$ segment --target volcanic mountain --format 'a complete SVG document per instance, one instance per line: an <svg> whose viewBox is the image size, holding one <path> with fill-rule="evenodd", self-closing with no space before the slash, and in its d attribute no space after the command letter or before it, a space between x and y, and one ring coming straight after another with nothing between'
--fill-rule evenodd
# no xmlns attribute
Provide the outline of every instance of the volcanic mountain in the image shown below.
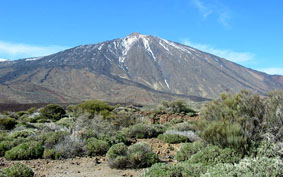
<svg viewBox="0 0 283 177"><path fill-rule="evenodd" d="M149 104L160 102L162 100L184 99L194 101L203 101L209 99L214 98L222 92L229 92L233 93L245 89L251 90L260 94L265 94L269 91L276 89L283 89L283 76L273 76L244 67L224 59L175 42L170 41L153 36L133 33L126 37L96 44L78 46L48 56L33 58L22 59L14 61L4 61L0 62L0 102L5 103L9 102L24 103L78 102L90 99L101 99L116 102L131 102Z"/></svg>

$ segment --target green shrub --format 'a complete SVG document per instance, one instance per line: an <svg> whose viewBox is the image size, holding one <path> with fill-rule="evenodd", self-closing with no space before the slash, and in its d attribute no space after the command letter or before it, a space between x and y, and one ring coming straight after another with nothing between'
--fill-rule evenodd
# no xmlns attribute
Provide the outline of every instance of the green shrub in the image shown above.
<svg viewBox="0 0 283 177"><path fill-rule="evenodd" d="M211 177L209 176L218 177L224 177L239 176L248 177L255 176L262 177L260 176L273 177L278 177L282 176L283 172L283 164L282 160L275 158L271 158L264 157L260 158L246 158L241 160L239 164L217 164L208 169L206 173L200 176L205 177Z"/></svg>
<svg viewBox="0 0 283 177"><path fill-rule="evenodd" d="M53 148L53 146L57 144L59 142L63 140L64 138L68 133L64 131L58 131L56 132L50 132L46 134L42 135L41 139L43 140L44 144L45 147L48 148Z"/></svg>
<svg viewBox="0 0 283 177"><path fill-rule="evenodd" d="M184 122L176 124L169 129L169 130L173 130L182 131L194 130L194 126L192 125L190 121L186 121L188 122Z"/></svg>
<svg viewBox="0 0 283 177"><path fill-rule="evenodd" d="M1 141L0 144L0 157L4 156L6 151L8 151L11 147L12 146L10 141Z"/></svg>
<svg viewBox="0 0 283 177"><path fill-rule="evenodd" d="M130 164L131 167L138 168L148 167L158 162L159 162L159 160L158 156L154 153L149 145L144 143L136 143L128 148L128 156Z"/></svg>
<svg viewBox="0 0 283 177"><path fill-rule="evenodd" d="M283 90L279 90L281 91L276 91L270 92L266 101L265 102L265 112L264 119L265 127L266 132L270 133L275 137L275 141L282 142L283 140Z"/></svg>
<svg viewBox="0 0 283 177"><path fill-rule="evenodd" d="M204 142L198 141L197 142L191 143L187 143L183 144L179 151L177 151L175 158L178 161L182 161L189 160L191 157L193 155L200 151L206 146Z"/></svg>
<svg viewBox="0 0 283 177"><path fill-rule="evenodd" d="M0 141L4 141L7 140L8 134L9 133L3 132L0 131Z"/></svg>
<svg viewBox="0 0 283 177"><path fill-rule="evenodd" d="M128 161L127 154L128 149L126 145L122 143L120 143L112 146L107 153L106 156L108 160L108 163L111 168L124 168L128 165Z"/></svg>
<svg viewBox="0 0 283 177"><path fill-rule="evenodd" d="M163 125L159 124L154 124L150 125L153 127L154 130L155 128L156 136L160 134L163 134L167 129L167 127Z"/></svg>
<svg viewBox="0 0 283 177"><path fill-rule="evenodd" d="M66 113L63 107L59 105L55 104L50 104L40 110L42 117L48 119L55 121L57 121L64 117Z"/></svg>
<svg viewBox="0 0 283 177"><path fill-rule="evenodd" d="M258 148L257 146L255 153L257 154L254 156L259 157L264 157L273 158L279 156L279 155L276 150L274 144L267 140L264 140L260 142Z"/></svg>
<svg viewBox="0 0 283 177"><path fill-rule="evenodd" d="M223 147L223 148L227 147L232 148L243 153L244 154L248 154L251 147L253 143L257 143L258 141L266 131L266 127L269 123L265 120L265 116L268 111L267 106L266 108L265 98L260 97L259 95L253 94L247 91L242 91L238 94L232 95L222 94L220 98L205 105L200 114L200 120L203 121L198 121L197 126L200 132L203 132L199 135L207 141L215 145L219 145Z"/></svg>
<svg viewBox="0 0 283 177"><path fill-rule="evenodd" d="M128 137L133 138L150 138L155 137L157 136L157 132L155 128L153 126L141 123L139 124L137 124L129 128L127 133L126 133Z"/></svg>
<svg viewBox="0 0 283 177"><path fill-rule="evenodd" d="M167 164L161 163L157 163L153 165L142 174L141 177L188 177L184 168L180 166L176 165Z"/></svg>
<svg viewBox="0 0 283 177"><path fill-rule="evenodd" d="M41 158L43 154L44 149L41 143L40 143L33 141L34 142L29 142L21 144L13 148L5 153L5 158L9 160L25 160Z"/></svg>
<svg viewBox="0 0 283 177"><path fill-rule="evenodd" d="M25 165L21 163L17 163L15 164L9 168L4 169L2 172L3 177L5 176L6 177L33 177L34 175L34 173L32 169ZM1 177L1 172L0 175Z"/></svg>
<svg viewBox="0 0 283 177"><path fill-rule="evenodd" d="M63 118L56 122L57 126L58 125L64 126L70 128L73 126L74 122L74 120L70 118L66 118L68 117L64 118Z"/></svg>
<svg viewBox="0 0 283 177"><path fill-rule="evenodd" d="M104 135L106 134L100 134L98 137L99 140L101 140L105 141L110 145L121 143L123 143L127 145L128 143L129 145L129 142L125 135L121 132L119 131L114 134Z"/></svg>
<svg viewBox="0 0 283 177"><path fill-rule="evenodd" d="M188 142L189 140L186 136L175 134L160 134L159 136L158 134L158 139L159 139L167 143L174 144L185 142Z"/></svg>
<svg viewBox="0 0 283 177"><path fill-rule="evenodd" d="M170 164L158 163L153 165L144 172L141 176L142 177L199 177L199 176L207 171L208 166L204 165L200 163L192 164L193 163L182 162L184 163L179 163L175 165Z"/></svg>
<svg viewBox="0 0 283 177"><path fill-rule="evenodd" d="M106 102L97 100L92 100L90 101L86 101L78 105L74 108L76 113L77 114L81 114L85 112L87 112L91 114L92 115L96 114L100 114L105 118L110 118L112 116L112 112L111 112L114 108L114 107L107 104Z"/></svg>
<svg viewBox="0 0 283 177"><path fill-rule="evenodd" d="M108 163L111 168L138 168L151 166L153 164L159 162L159 160L156 154L152 152L151 147L148 145L144 143L137 143L133 145L128 148L125 144L121 143L112 146L109 150L106 155L108 160Z"/></svg>
<svg viewBox="0 0 283 177"><path fill-rule="evenodd" d="M189 107L189 106L185 101L181 100L176 100L178 101L168 102L164 101L160 107L158 108L160 109L159 112L178 113L189 114L195 115L196 111Z"/></svg>
<svg viewBox="0 0 283 177"><path fill-rule="evenodd" d="M184 168L186 173L185 177L186 176L191 177L199 177L200 175L205 173L210 166L211 165L207 165L200 163L192 163L189 161L186 161L182 162L178 164L177 165Z"/></svg>
<svg viewBox="0 0 283 177"><path fill-rule="evenodd" d="M100 140L93 138L91 138L87 141L88 155L92 156L101 155L102 155L106 154L109 149L110 148L108 143L105 141Z"/></svg>
<svg viewBox="0 0 283 177"><path fill-rule="evenodd" d="M246 150L250 147L247 138L243 133L242 126L238 123L232 123L228 121L207 121L205 127L200 134L201 137L209 143L216 145L218 145L224 148L226 147L241 151L245 151Z"/></svg>
<svg viewBox="0 0 283 177"><path fill-rule="evenodd" d="M33 134L35 133L31 130L21 130L23 131L19 131L9 134L8 138L11 139L22 138L26 138L32 135Z"/></svg>
<svg viewBox="0 0 283 177"><path fill-rule="evenodd" d="M16 114L18 114L18 117L22 117L24 115L30 114L26 111L20 111Z"/></svg>
<svg viewBox="0 0 283 177"><path fill-rule="evenodd" d="M2 128L8 130L10 130L14 128L16 124L17 124L15 119L13 118L5 117L7 118L0 118L0 129Z"/></svg>
<svg viewBox="0 0 283 177"><path fill-rule="evenodd" d="M26 111L30 114L31 114L35 112L36 110L36 108L34 107L32 107Z"/></svg>
<svg viewBox="0 0 283 177"><path fill-rule="evenodd" d="M62 155L59 153L54 149L45 149L43 154L43 158L46 159L51 159L55 160L60 159Z"/></svg>
<svg viewBox="0 0 283 177"><path fill-rule="evenodd" d="M201 163L205 165L214 165L220 163L236 163L240 161L241 157L242 156L238 154L231 149L228 148L222 149L217 146L212 145L208 145L208 146L204 148L200 151L193 155L191 157L188 161L191 163Z"/></svg>

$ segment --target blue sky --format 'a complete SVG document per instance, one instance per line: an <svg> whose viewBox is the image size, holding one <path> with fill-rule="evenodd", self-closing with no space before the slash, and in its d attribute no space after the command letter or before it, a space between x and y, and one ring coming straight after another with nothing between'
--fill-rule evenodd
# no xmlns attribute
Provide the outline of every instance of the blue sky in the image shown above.
<svg viewBox="0 0 283 177"><path fill-rule="evenodd" d="M68 48L83 44L90 44L123 37L133 32L139 32L143 34L153 35L170 40L183 43L230 60L250 68L267 72L271 74L283 74L283 0L277 0L262 1L258 0L154 0L144 0L140 1L126 0L50 0L46 1L32 0L7 0L0 3L0 58L15 59L27 57L47 55Z"/></svg>

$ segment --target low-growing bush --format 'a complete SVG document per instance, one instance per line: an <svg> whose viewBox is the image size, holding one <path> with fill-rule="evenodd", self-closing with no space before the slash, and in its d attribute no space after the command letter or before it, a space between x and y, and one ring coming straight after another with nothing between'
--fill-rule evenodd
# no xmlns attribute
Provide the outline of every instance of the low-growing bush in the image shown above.
<svg viewBox="0 0 283 177"><path fill-rule="evenodd" d="M13 148L5 153L5 158L9 160L25 160L41 158L43 154L44 149L41 143L33 141L34 142L29 142L21 144Z"/></svg>
<svg viewBox="0 0 283 177"><path fill-rule="evenodd" d="M151 126L155 129L156 133L156 135L163 134L167 129L168 128L164 125L158 124L152 124Z"/></svg>
<svg viewBox="0 0 283 177"><path fill-rule="evenodd" d="M67 132L63 131L58 131L56 132L50 132L46 134L42 135L41 139L43 140L44 144L45 147L48 148L52 148L58 143L64 139L68 134Z"/></svg>
<svg viewBox="0 0 283 177"><path fill-rule="evenodd" d="M0 130L0 141L4 141L7 140L8 134L7 132L1 132Z"/></svg>
<svg viewBox="0 0 283 177"><path fill-rule="evenodd" d="M158 156L154 153L153 153L151 148L148 144L142 143L137 143L133 145L128 148L125 144L121 143L112 146L109 150L106 155L108 160L108 163L111 168L137 168L148 167L155 163L159 162Z"/></svg>
<svg viewBox="0 0 283 177"><path fill-rule="evenodd" d="M193 115L197 112L191 108L190 107L185 101L181 100L176 100L178 101L168 102L164 101L160 107L159 108L161 112L174 113L178 113L189 114Z"/></svg>
<svg viewBox="0 0 283 177"><path fill-rule="evenodd" d="M102 134L100 134L97 138L100 140L106 141L109 145L117 144L119 143L123 143L127 145L130 143L126 137L122 132L119 131L114 134L112 134L112 133L108 135Z"/></svg>
<svg viewBox="0 0 283 177"><path fill-rule="evenodd" d="M283 161L277 158L272 158L262 157L260 158L245 158L241 160L238 164L217 164L208 169L206 173L200 176L203 177L222 177L241 176L247 177L254 176L278 177L282 176L283 172Z"/></svg>
<svg viewBox="0 0 283 177"><path fill-rule="evenodd" d="M192 157L191 156L197 153L203 149L207 145L203 142L199 141L192 143L187 143L183 144L179 151L177 151L175 158L178 161L183 161L188 160Z"/></svg>
<svg viewBox="0 0 283 177"><path fill-rule="evenodd" d="M63 107L59 105L55 104L50 104L40 110L41 114L44 118L49 119L55 121L57 121L64 117L66 113Z"/></svg>
<svg viewBox="0 0 283 177"><path fill-rule="evenodd" d="M167 143L174 144L185 142L188 142L189 141L188 137L182 135L174 134L160 134L159 136L158 134L158 139L159 139Z"/></svg>
<svg viewBox="0 0 283 177"><path fill-rule="evenodd" d="M127 154L128 149L126 145L122 143L120 143L112 146L109 150L106 155L108 160L108 163L111 168L124 168L128 165L128 161Z"/></svg>
<svg viewBox="0 0 283 177"><path fill-rule="evenodd" d="M92 156L101 155L102 155L106 154L110 147L109 146L108 142L101 140L99 140L95 138L91 138L87 140L88 155Z"/></svg>
<svg viewBox="0 0 283 177"><path fill-rule="evenodd" d="M273 158L279 156L278 152L276 150L275 144L274 144L271 142L267 140L262 140L259 144L255 151L255 156L258 157L264 157Z"/></svg>
<svg viewBox="0 0 283 177"><path fill-rule="evenodd" d="M208 145L195 154L191 156L191 157L188 161L191 163L201 163L205 165L214 165L220 163L237 163L240 161L241 157L242 156L238 154L233 150L228 148L222 149L217 146L212 145Z"/></svg>
<svg viewBox="0 0 283 177"><path fill-rule="evenodd" d="M139 124L134 125L128 129L128 132L126 132L126 135L131 138L149 138L156 137L158 135L156 130L153 126L141 123Z"/></svg>
<svg viewBox="0 0 283 177"><path fill-rule="evenodd" d="M136 143L128 148L128 157L131 167L135 168L139 168L148 167L158 162L159 162L159 160L158 156L154 153L149 145L144 143Z"/></svg>
<svg viewBox="0 0 283 177"><path fill-rule="evenodd" d="M21 138L26 138L34 134L35 133L31 130L21 130L23 131L19 131L12 133L9 134L8 138L12 139Z"/></svg>
<svg viewBox="0 0 283 177"><path fill-rule="evenodd" d="M195 129L191 122L189 121L185 121L187 122L178 123L171 127L170 130L182 131L186 131L193 130Z"/></svg>
<svg viewBox="0 0 283 177"><path fill-rule="evenodd" d="M0 176L3 175L3 177L32 177L34 176L34 173L32 169L25 165L21 163L17 163L15 164L9 168L4 169L3 168L2 173L1 175L1 170L0 172Z"/></svg>
<svg viewBox="0 0 283 177"><path fill-rule="evenodd" d="M158 163L157 163L153 165L149 168L145 170L145 172L140 176L143 177L198 177L202 174L206 172L209 166L199 163L194 164L192 163L182 162L184 163L179 163L175 165L170 164Z"/></svg>
<svg viewBox="0 0 283 177"><path fill-rule="evenodd" d="M70 128L73 126L74 122L74 120L70 118L66 118L68 117L64 118L63 118L56 122L57 126L58 125L64 126Z"/></svg>
<svg viewBox="0 0 283 177"><path fill-rule="evenodd" d="M87 150L86 143L85 139L82 139L81 137L69 135L65 137L64 138L64 139L57 143L54 147L54 148L58 154L59 153L62 158L73 158L78 156L81 157L85 155L86 155Z"/></svg>
<svg viewBox="0 0 283 177"><path fill-rule="evenodd" d="M51 159L55 160L60 159L62 155L60 155L62 154L55 151L57 150L53 149L45 149L43 154L43 158L46 159Z"/></svg>
<svg viewBox="0 0 283 177"><path fill-rule="evenodd" d="M2 129L9 130L13 129L17 123L15 119L13 118L5 117L7 118L0 118L0 130Z"/></svg>
<svg viewBox="0 0 283 177"><path fill-rule="evenodd" d="M6 151L8 151L11 147L12 146L10 141L1 141L0 144L0 157L4 156Z"/></svg>
<svg viewBox="0 0 283 177"><path fill-rule="evenodd" d="M74 108L77 115L80 114L84 114L82 113L86 112L90 113L90 115L98 114L102 115L102 116L107 119L112 117L110 116L113 116L113 113L111 112L114 108L115 107L111 106L105 102L104 101L96 100L89 100L91 101L86 101L78 105Z"/></svg>
<svg viewBox="0 0 283 177"><path fill-rule="evenodd" d="M182 166L168 164L160 163L156 163L149 168L145 170L145 172L139 177L188 177L185 170Z"/></svg>

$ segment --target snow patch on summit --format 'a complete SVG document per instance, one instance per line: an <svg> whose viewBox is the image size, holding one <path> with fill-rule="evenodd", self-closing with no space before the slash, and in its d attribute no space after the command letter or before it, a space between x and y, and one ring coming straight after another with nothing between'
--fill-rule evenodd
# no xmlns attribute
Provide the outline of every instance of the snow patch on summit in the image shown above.
<svg viewBox="0 0 283 177"><path fill-rule="evenodd" d="M4 62L9 60L7 59L1 59L0 57L0 62Z"/></svg>
<svg viewBox="0 0 283 177"><path fill-rule="evenodd" d="M149 42L147 38L143 37L142 36L143 43L145 48L152 56L154 60L155 62L156 60L156 58L153 53L149 45Z"/></svg>
<svg viewBox="0 0 283 177"><path fill-rule="evenodd" d="M123 56L119 57L119 61L120 63L124 63L125 57L132 46L139 38L139 35L131 35L129 36L128 36L122 39L121 45L123 46L124 50L122 50L122 55Z"/></svg>

